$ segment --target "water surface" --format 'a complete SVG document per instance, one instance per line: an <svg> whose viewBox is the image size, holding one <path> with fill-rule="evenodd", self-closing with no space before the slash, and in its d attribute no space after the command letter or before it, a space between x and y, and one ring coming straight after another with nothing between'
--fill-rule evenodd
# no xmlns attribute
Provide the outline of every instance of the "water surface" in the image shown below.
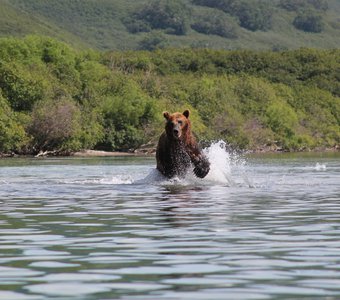
<svg viewBox="0 0 340 300"><path fill-rule="evenodd" d="M340 299L340 158L339 154L283 155L244 157L227 154L219 143L210 148L208 152L213 167L208 177L202 180L190 175L185 179L165 180L155 170L155 158L74 158L10 159L0 160L0 299L225 299Z"/></svg>

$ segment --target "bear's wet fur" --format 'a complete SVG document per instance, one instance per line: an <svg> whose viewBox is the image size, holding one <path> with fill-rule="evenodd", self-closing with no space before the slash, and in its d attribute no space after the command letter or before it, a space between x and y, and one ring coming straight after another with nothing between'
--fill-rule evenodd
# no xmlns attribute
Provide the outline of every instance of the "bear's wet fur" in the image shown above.
<svg viewBox="0 0 340 300"><path fill-rule="evenodd" d="M182 113L176 112L172 114L168 112L164 112L163 115L166 120L165 130L160 137L156 153L157 169L166 177L171 178L176 176L180 177L184 177L190 168L192 168L195 175L200 178L204 178L209 172L210 168L210 164L206 156L202 152L191 130L191 123L189 119L190 110L186 110Z"/></svg>

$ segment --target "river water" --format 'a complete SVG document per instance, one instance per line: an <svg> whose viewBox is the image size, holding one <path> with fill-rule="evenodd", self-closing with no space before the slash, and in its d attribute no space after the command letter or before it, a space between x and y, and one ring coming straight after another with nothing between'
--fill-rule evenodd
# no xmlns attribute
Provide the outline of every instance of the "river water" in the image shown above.
<svg viewBox="0 0 340 300"><path fill-rule="evenodd" d="M145 299L328 299L340 299L340 154L238 156L226 152L222 143L216 143L207 150L212 170L204 180L198 179L189 174L185 179L164 180L155 170L155 158L74 158L10 159L0 160L0 299Z"/></svg>

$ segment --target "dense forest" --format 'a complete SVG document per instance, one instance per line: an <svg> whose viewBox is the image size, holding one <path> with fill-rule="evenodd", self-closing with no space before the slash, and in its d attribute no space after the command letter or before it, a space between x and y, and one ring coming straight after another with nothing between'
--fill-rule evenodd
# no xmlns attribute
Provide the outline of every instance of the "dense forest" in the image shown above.
<svg viewBox="0 0 340 300"><path fill-rule="evenodd" d="M30 34L48 35L68 43L80 49L86 47L101 50L149 50L168 47L183 47L223 49L229 50L244 49L269 50L285 50L303 47L324 48L340 48L340 4L339 0L137 0L9 0L0 0L0 36L24 36Z"/></svg>
<svg viewBox="0 0 340 300"><path fill-rule="evenodd" d="M340 50L329 50L301 49L281 52L240 50L235 51L200 49L160 49L153 51L118 51L102 52L91 50L76 50L66 44L47 37L29 36L25 38L0 38L0 153L36 154L42 151L55 151L59 153L68 153L82 149L99 149L125 151L132 151L146 144L154 146L164 125L162 110L175 111L190 108L194 130L201 140L209 141L223 139L233 147L241 149L262 150L302 150L340 147Z"/></svg>

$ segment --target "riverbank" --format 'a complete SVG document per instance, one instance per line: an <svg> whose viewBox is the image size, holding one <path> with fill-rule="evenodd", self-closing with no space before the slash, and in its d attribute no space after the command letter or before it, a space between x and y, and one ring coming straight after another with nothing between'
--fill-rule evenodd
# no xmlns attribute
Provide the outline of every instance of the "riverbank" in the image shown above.
<svg viewBox="0 0 340 300"><path fill-rule="evenodd" d="M40 153L37 155L24 155L13 153L0 153L0 159L3 158L24 157L33 157L37 158L42 157L54 157L52 156L59 157L116 157L137 156L147 156L152 154L139 153L123 152L114 151L116 152L103 151L91 150L82 150L84 151L80 151L72 153L57 153L59 154L53 153Z"/></svg>
<svg viewBox="0 0 340 300"><path fill-rule="evenodd" d="M140 148L142 149L137 149L133 152L106 151L96 150L92 150L88 149L70 153L50 151L48 152L42 152L36 155L25 154L25 155L14 153L0 153L0 158L23 157L51 157L55 156L62 157L125 157L132 156L154 156L157 148ZM328 148L320 147L313 149L303 149L296 151L286 151L280 148L274 148L270 147L254 149L239 151L245 154L268 154L291 153L336 153L340 152L340 147L338 146L336 147ZM230 151L235 152L231 148Z"/></svg>
<svg viewBox="0 0 340 300"><path fill-rule="evenodd" d="M82 151L76 152L70 155L70 156L79 157L108 157L127 156L132 156L141 155L140 153L122 152L115 151L113 152L107 151L89 150L84 150Z"/></svg>

